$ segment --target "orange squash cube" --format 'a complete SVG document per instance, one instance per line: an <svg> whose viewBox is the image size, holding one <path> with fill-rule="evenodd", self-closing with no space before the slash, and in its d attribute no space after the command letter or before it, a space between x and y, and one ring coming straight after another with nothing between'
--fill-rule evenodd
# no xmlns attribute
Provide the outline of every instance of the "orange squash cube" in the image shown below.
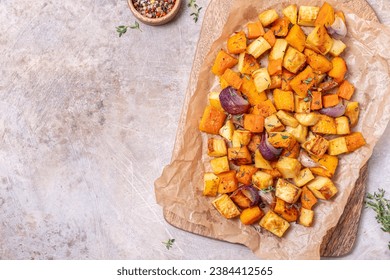
<svg viewBox="0 0 390 280"><path fill-rule="evenodd" d="M229 68L227 69L226 69L224 73L221 77L225 81L231 86L236 89L239 90L242 84L242 80L240 76L237 72L235 72Z"/></svg>
<svg viewBox="0 0 390 280"><path fill-rule="evenodd" d="M338 96L344 99L349 100L350 100L353 94L354 94L355 88L349 81L345 80L341 83L341 84L337 92Z"/></svg>
<svg viewBox="0 0 390 280"><path fill-rule="evenodd" d="M322 97L322 103L324 108L332 107L337 105L339 102L339 98L337 94L327 94Z"/></svg>
<svg viewBox="0 0 390 280"><path fill-rule="evenodd" d="M247 41L245 33L242 31L236 33L229 38L227 42L227 48L229 53L233 54L237 54L241 53L245 51L247 46Z"/></svg>
<svg viewBox="0 0 390 280"><path fill-rule="evenodd" d="M301 202L302 207L307 209L311 210L313 206L317 203L318 200L310 190L305 186L303 187L302 188L302 192L300 200Z"/></svg>
<svg viewBox="0 0 390 280"><path fill-rule="evenodd" d="M246 185L251 184L252 179L252 175L256 173L258 170L259 169L252 165L241 165L236 175L238 182L243 184Z"/></svg>
<svg viewBox="0 0 390 280"><path fill-rule="evenodd" d="M304 70L297 75L291 80L290 85L294 92L302 98L303 98L307 97L309 89L316 83L316 76L313 71L313 69L309 66L307 66Z"/></svg>
<svg viewBox="0 0 390 280"><path fill-rule="evenodd" d="M263 211L257 206L255 206L253 207L247 208L242 211L240 217L241 222L245 225L250 225L258 221L265 215Z"/></svg>
<svg viewBox="0 0 390 280"><path fill-rule="evenodd" d="M288 34L285 39L286 39L289 44L300 52L303 52L304 48L305 50L306 36L305 34L299 25L295 24L290 30Z"/></svg>
<svg viewBox="0 0 390 280"><path fill-rule="evenodd" d="M221 76L227 70L225 69L231 68L237 64L238 63L238 59L230 55L223 50L220 50L217 55L213 65L212 68L212 73L218 76Z"/></svg>
<svg viewBox="0 0 390 280"><path fill-rule="evenodd" d="M293 222L297 220L299 215L297 208L296 208L291 204L287 203L283 200L279 198L276 198L276 203L274 208L274 212L278 214L287 221L289 222Z"/></svg>
<svg viewBox="0 0 390 280"><path fill-rule="evenodd" d="M268 30L264 35L263 37L271 46L272 48L275 44L276 40L276 38L273 31L272 30Z"/></svg>
<svg viewBox="0 0 390 280"><path fill-rule="evenodd" d="M240 90L247 98L248 102L253 106L259 104L264 101L267 100L267 96L265 92L258 92L254 83L253 79L249 77L244 77L243 79L242 77L242 82Z"/></svg>
<svg viewBox="0 0 390 280"><path fill-rule="evenodd" d="M290 85L291 80L295 77L295 74L290 72L287 70L283 69L282 72L282 84L281 89L284 91L291 91L292 89Z"/></svg>
<svg viewBox="0 0 390 280"><path fill-rule="evenodd" d="M322 102L322 96L321 92L317 91L312 91L311 100L311 110L319 110L323 107Z"/></svg>
<svg viewBox="0 0 390 280"><path fill-rule="evenodd" d="M218 193L222 194L226 193L230 193L234 191L238 188L238 183L236 177L236 172L235 170L231 170L226 172L218 174L218 176L220 179L218 189Z"/></svg>
<svg viewBox="0 0 390 280"><path fill-rule="evenodd" d="M204 132L218 135L220 129L223 125L226 118L226 114L223 112L209 105L205 109L199 125L199 129Z"/></svg>
<svg viewBox="0 0 390 280"><path fill-rule="evenodd" d="M328 74L330 77L334 78L335 81L340 84L344 79L345 75L347 71L347 67L346 63L343 58L339 57L334 57L331 62L332 62L333 67L332 70L329 71Z"/></svg>
<svg viewBox="0 0 390 280"><path fill-rule="evenodd" d="M248 39L255 39L259 37L259 36L263 36L265 33L264 29L260 21L256 21L258 22L249 22L247 25L247 29L248 33L247 35Z"/></svg>
<svg viewBox="0 0 390 280"><path fill-rule="evenodd" d="M264 117L260 115L250 114L245 114L244 117L244 129L248 130L255 133L259 133L263 131L264 127Z"/></svg>
<svg viewBox="0 0 390 280"><path fill-rule="evenodd" d="M255 106L253 107L252 114L259 115L263 116L265 118L277 112L277 111L274 105L271 100L267 99L267 100L260 102Z"/></svg>
<svg viewBox="0 0 390 280"><path fill-rule="evenodd" d="M324 25L327 27L328 27L333 24L333 23L335 19L335 13L333 8L329 3L325 2L324 3L320 9L317 17L315 23L316 27L318 25Z"/></svg>
<svg viewBox="0 0 390 280"><path fill-rule="evenodd" d="M305 49L304 53L307 57L306 59L307 63L311 66L313 70L321 73L325 73L331 70L333 66L331 62L324 56L315 52L314 51L309 49Z"/></svg>
<svg viewBox="0 0 390 280"><path fill-rule="evenodd" d="M351 134L346 136L345 135L346 144L348 151L348 152L352 152L356 150L365 145L366 145L366 142L363 136L360 132L355 132Z"/></svg>
<svg viewBox="0 0 390 280"><path fill-rule="evenodd" d="M248 146L243 146L241 147L234 147L228 148L228 159L236 165L247 165L252 163L252 158L250 152L247 147Z"/></svg>
<svg viewBox="0 0 390 280"><path fill-rule="evenodd" d="M274 100L276 109L279 110L283 110L290 111L290 112L294 111L294 95L292 91L284 91L277 89L275 89L273 93Z"/></svg>
<svg viewBox="0 0 390 280"><path fill-rule="evenodd" d="M289 29L290 21L285 15L283 18L279 18L275 21L273 23L271 29L272 30L274 31L275 36L280 37L285 37L288 33Z"/></svg>
<svg viewBox="0 0 390 280"><path fill-rule="evenodd" d="M277 59L275 60L269 60L268 66L267 68L269 75L281 75L282 73L282 69L283 59Z"/></svg>

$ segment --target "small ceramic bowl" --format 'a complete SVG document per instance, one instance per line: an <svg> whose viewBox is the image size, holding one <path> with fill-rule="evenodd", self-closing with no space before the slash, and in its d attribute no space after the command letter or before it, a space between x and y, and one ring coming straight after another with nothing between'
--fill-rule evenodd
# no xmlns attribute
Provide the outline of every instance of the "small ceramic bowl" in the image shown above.
<svg viewBox="0 0 390 280"><path fill-rule="evenodd" d="M181 4L182 0L176 0L174 6L165 16L157 18L150 18L143 15L134 7L133 0L126 0L128 1L128 5L130 9L134 15L137 19L145 24L150 25L154 25L154 26L158 25L162 25L167 23L173 19L177 14L180 9Z"/></svg>

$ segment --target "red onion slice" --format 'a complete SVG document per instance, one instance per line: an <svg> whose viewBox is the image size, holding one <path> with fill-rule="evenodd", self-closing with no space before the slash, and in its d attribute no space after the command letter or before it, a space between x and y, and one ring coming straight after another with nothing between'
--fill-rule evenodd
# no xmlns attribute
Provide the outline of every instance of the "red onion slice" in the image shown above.
<svg viewBox="0 0 390 280"><path fill-rule="evenodd" d="M320 165L316 162L308 155L306 151L302 149L300 152L299 157L298 159L303 166L309 168L319 167Z"/></svg>
<svg viewBox="0 0 390 280"><path fill-rule="evenodd" d="M259 192L256 188L251 185L244 185L239 188L244 195L251 201L251 207L259 204L261 201L260 197Z"/></svg>
<svg viewBox="0 0 390 280"><path fill-rule="evenodd" d="M264 158L265 159L269 161L273 161L277 160L282 151L282 149L278 149L274 147L268 142L268 138L266 133L264 132L262 135L261 141L259 146L259 150L261 154Z"/></svg>
<svg viewBox="0 0 390 280"><path fill-rule="evenodd" d="M326 108L323 108L319 110L320 113L331 117L338 117L342 116L345 112L346 108L345 105L341 104L343 103L341 102L335 106Z"/></svg>
<svg viewBox="0 0 390 280"><path fill-rule="evenodd" d="M249 102L240 95L237 90L230 86L221 91L219 98L222 106L224 110L230 114L234 114L233 115L246 113L250 107L250 106Z"/></svg>

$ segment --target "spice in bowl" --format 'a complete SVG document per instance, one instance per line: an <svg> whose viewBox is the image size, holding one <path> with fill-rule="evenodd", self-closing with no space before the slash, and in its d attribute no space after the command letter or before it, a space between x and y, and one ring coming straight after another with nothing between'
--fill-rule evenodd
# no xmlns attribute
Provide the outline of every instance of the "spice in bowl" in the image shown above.
<svg viewBox="0 0 390 280"><path fill-rule="evenodd" d="M159 18L163 17L169 13L173 8L175 4L176 0L132 0L134 6L136 10L144 16L150 18Z"/></svg>

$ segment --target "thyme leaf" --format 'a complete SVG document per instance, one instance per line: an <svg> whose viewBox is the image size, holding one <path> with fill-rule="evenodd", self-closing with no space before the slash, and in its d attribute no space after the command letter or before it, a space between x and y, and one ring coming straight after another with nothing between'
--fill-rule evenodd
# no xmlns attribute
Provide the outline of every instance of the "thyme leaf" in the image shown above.
<svg viewBox="0 0 390 280"><path fill-rule="evenodd" d="M195 23L197 23L198 20L200 15L200 11L202 10L202 6L201 8L196 2L196 0L190 0L188 4L186 5L190 8L191 8L192 13L190 13L190 16L192 16Z"/></svg>
<svg viewBox="0 0 390 280"><path fill-rule="evenodd" d="M175 241L175 239L168 239L167 241L163 242L162 242L168 250L172 247Z"/></svg>
<svg viewBox="0 0 390 280"><path fill-rule="evenodd" d="M142 31L138 22L136 20L135 23L132 25L121 25L116 27L116 31L118 32L119 37L120 37L126 33L128 29L128 28L133 29L137 29L142 32Z"/></svg>

